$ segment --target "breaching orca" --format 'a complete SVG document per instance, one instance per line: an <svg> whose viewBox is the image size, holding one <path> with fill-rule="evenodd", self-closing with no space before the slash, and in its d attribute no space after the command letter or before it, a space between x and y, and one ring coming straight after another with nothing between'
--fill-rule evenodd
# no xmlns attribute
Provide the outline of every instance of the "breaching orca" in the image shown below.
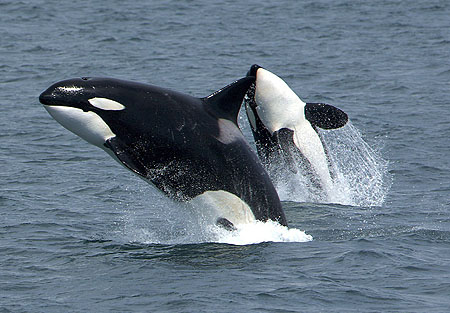
<svg viewBox="0 0 450 313"><path fill-rule="evenodd" d="M233 225L254 219L264 221L270 219L287 226L287 222L275 189L267 173L245 140L237 125L237 117L244 96L249 87L255 81L254 77L245 77L223 88L204 98L199 98L151 85L107 78L81 78L67 80L55 83L40 95L39 99L52 117L65 127L90 143L103 149L125 167L151 183L172 199L180 201L190 201L196 197L221 208L215 217L219 224L231 230Z"/></svg>
<svg viewBox="0 0 450 313"><path fill-rule="evenodd" d="M246 112L250 123L259 157L269 172L280 171L280 167L289 169L295 173L298 165L306 166L307 170L313 173L313 182L324 189L329 188L332 183L327 152L316 128L332 129L344 126L348 120L347 114L337 108L327 104L319 103L304 103L289 87L282 79L265 69L255 64L249 70L246 77L255 77L255 83L250 87L245 99ZM274 164L279 166L272 170Z"/></svg>

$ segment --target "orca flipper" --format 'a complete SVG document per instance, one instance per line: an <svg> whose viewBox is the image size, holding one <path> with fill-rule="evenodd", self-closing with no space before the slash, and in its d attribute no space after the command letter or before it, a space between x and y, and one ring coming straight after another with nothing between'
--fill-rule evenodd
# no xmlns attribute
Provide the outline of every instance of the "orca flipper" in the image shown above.
<svg viewBox="0 0 450 313"><path fill-rule="evenodd" d="M326 104L322 103L306 103L305 108L305 117L313 126L318 127L324 129L334 129L342 127L348 122L348 117L346 113L339 109L331 105Z"/></svg>
<svg viewBox="0 0 450 313"><path fill-rule="evenodd" d="M282 163L286 164L288 169L294 174L298 173L296 164L297 164L296 158L299 154L295 152L299 149L294 145L293 137L295 133L293 130L287 128L283 128L273 133L273 135L276 139L278 143L279 150L279 154L276 158L281 158L285 161ZM272 160L272 162L276 162L276 160Z"/></svg>
<svg viewBox="0 0 450 313"><path fill-rule="evenodd" d="M212 108L218 117L227 119L238 125L237 119L241 106L244 97L252 83L256 82L255 81L255 77L245 77L232 83L216 91L210 95L202 99L203 101L207 103L207 107Z"/></svg>
<svg viewBox="0 0 450 313"><path fill-rule="evenodd" d="M147 170L140 160L129 151L133 151L132 150L115 137L114 137L107 140L104 144L105 147L112 151L119 161L127 168L139 175L145 178L147 177Z"/></svg>
<svg viewBox="0 0 450 313"><path fill-rule="evenodd" d="M233 231L237 230L233 223L231 223L228 219L224 218L218 218L216 222L216 226L217 225L229 231Z"/></svg>

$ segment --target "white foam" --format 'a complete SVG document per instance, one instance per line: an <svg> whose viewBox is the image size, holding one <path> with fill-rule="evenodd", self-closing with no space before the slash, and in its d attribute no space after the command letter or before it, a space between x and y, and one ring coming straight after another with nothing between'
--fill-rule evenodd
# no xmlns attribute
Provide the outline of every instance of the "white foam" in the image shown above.
<svg viewBox="0 0 450 313"><path fill-rule="evenodd" d="M288 228L270 220L266 222L256 221L252 223L238 225L236 226L237 230L233 231L227 231L219 227L216 230L218 235L217 242L238 245L242 245L255 244L263 242L307 242L313 240L312 236L296 228Z"/></svg>
<svg viewBox="0 0 450 313"><path fill-rule="evenodd" d="M272 221L263 222L258 221L247 224L241 224L236 226L237 230L233 231L229 231L219 226L213 225L204 225L200 224L194 225L185 225L178 229L179 233L174 233L168 234L169 226L165 230L159 226L159 229L138 227L134 228L128 222L126 233L122 234L126 236L126 241L130 242L148 244L178 244L201 243L223 243L235 245L243 245L256 244L264 242L305 242L312 241L313 237L298 229L294 228L289 228ZM192 226L201 227L195 229Z"/></svg>
<svg viewBox="0 0 450 313"><path fill-rule="evenodd" d="M286 227L272 221L263 222L259 221L237 224L235 231L228 231L221 227L214 224L208 216L208 212L201 212L200 208L187 203L176 203L154 191L149 193L148 188L145 194L134 192L137 198L141 197L151 199L151 202L143 199L143 203L133 202L133 209L127 206L119 209L123 214L119 226L115 231L119 241L147 244L170 244L221 243L237 245L257 244L263 242L304 242L311 241L313 237L298 229ZM208 210L207 206L202 208Z"/></svg>

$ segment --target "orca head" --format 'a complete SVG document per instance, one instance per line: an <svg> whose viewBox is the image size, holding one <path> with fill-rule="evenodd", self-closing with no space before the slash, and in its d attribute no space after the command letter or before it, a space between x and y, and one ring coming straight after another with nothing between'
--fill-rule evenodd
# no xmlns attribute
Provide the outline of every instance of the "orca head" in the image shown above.
<svg viewBox="0 0 450 313"><path fill-rule="evenodd" d="M63 126L93 145L103 148L105 142L116 135L106 120L105 115L117 114L126 109L125 105L120 102L115 95L118 93L117 84L112 84L105 79L83 77L61 81L56 83L51 86L40 95L39 99L51 116Z"/></svg>
<svg viewBox="0 0 450 313"><path fill-rule="evenodd" d="M300 122L305 120L304 109L305 104L289 87L283 80L271 72L254 63L246 75L255 77L255 83L249 91L247 95L246 109L253 130L257 132L268 131L271 135L275 132L283 128L291 128Z"/></svg>
<svg viewBox="0 0 450 313"><path fill-rule="evenodd" d="M255 82L247 94L246 109L253 127L254 125L255 118L260 119L262 123L259 127L263 126L272 134L278 130L284 128L291 128L306 122L315 128L330 129L334 129L342 127L347 123L348 117L346 113L336 107L322 103L304 103L287 84L281 78L258 65L254 63L246 75L251 76L255 78Z"/></svg>
<svg viewBox="0 0 450 313"><path fill-rule="evenodd" d="M52 85L40 95L39 99L51 116L64 127L88 142L104 150L128 169L144 178L148 177L148 170L141 158L143 154L150 150L152 142L147 138L151 138L152 124L155 109L151 100L156 93L152 86L108 78L90 78L84 77L61 81ZM165 90L161 90L159 95L166 96Z"/></svg>

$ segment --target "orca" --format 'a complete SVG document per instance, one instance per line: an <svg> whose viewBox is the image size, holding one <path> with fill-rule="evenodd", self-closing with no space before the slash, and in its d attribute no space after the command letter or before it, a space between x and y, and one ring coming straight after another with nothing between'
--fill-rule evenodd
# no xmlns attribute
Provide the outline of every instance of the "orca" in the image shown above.
<svg viewBox="0 0 450 313"><path fill-rule="evenodd" d="M332 129L343 127L348 121L348 115L336 107L322 103L304 103L281 78L254 63L247 74L247 77L255 77L255 82L249 89L244 101L247 115L250 123L258 154L263 164L272 176L286 168L291 172L296 173L298 169L304 169L307 173L312 173L311 180L314 185L326 190L332 186L332 174L327 150L317 128Z"/></svg>
<svg viewBox="0 0 450 313"><path fill-rule="evenodd" d="M40 95L39 99L51 116L63 126L88 142L103 149L122 165L156 187L173 200L187 202L200 200L216 208L215 222L227 229L234 229L232 225L255 220L265 221L270 219L286 226L287 222L277 193L267 173L257 157L248 144L238 126L237 118L245 94L255 79L251 76L242 78L204 98L200 98L152 85L110 78L78 78L61 81L52 85Z"/></svg>

